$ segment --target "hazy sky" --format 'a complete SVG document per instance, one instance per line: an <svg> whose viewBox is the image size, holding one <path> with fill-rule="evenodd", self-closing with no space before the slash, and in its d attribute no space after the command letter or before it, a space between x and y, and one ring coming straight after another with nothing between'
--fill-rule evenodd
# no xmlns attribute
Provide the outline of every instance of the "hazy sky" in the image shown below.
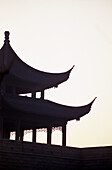
<svg viewBox="0 0 112 170"><path fill-rule="evenodd" d="M112 59L112 0L15 0L0 0L0 46L3 46L4 36L4 31L10 31L10 44L19 57L28 64L35 68L45 71L52 72L61 72L66 71L75 65L68 81L58 86L58 88L46 90L45 94L45 98L63 104L74 106L78 106L86 104L92 101L95 96L97 99L93 105L90 113L82 118L79 122L75 121L68 122L67 129L67 145L72 146L87 146L112 145L112 75L112 65L111 67ZM55 141L59 143L58 138L55 134Z"/></svg>

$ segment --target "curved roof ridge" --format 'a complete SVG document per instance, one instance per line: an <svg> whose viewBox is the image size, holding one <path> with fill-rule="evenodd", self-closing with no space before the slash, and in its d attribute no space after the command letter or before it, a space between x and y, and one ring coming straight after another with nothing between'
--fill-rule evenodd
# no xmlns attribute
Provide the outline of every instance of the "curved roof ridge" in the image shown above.
<svg viewBox="0 0 112 170"><path fill-rule="evenodd" d="M3 50L8 44L9 47L19 60L21 60L21 62L22 62L27 66L36 71L38 71L42 73L55 74L62 74L67 73L72 71L72 70L75 66L74 64L69 70L62 72L57 73L55 72L48 72L37 69L33 67L26 63L24 63L26 62L22 60L16 53L13 49L9 42L10 42L9 39L7 44L5 39L4 42L4 43L0 50L0 51ZM1 57L1 56L0 55L0 57Z"/></svg>
<svg viewBox="0 0 112 170"><path fill-rule="evenodd" d="M22 62L27 66L31 68L31 69L39 72L47 74L45 73L49 74L53 74L56 75L69 73L70 74L72 70L75 66L74 64L69 70L62 72L57 73L55 72L49 72L48 70L48 72L41 70L35 68L26 63L18 56L17 56L20 61L21 59L21 63ZM12 50L14 51L13 48ZM15 54L17 55L16 52ZM12 48L12 47L11 46L11 48Z"/></svg>
<svg viewBox="0 0 112 170"><path fill-rule="evenodd" d="M38 70L25 63L22 59L20 59L12 48L9 42L9 33L7 30L5 33L5 39L4 44L0 51L0 73L5 72L5 70L9 70L6 72L8 73L5 77L5 82L12 85L14 82L14 85L18 82L17 84L19 85L17 93L28 93L34 91L39 91L50 88L55 87L67 80L69 77L70 73L72 70L74 66L69 70L65 72L57 73L52 73ZM25 88L26 85L26 90Z"/></svg>
<svg viewBox="0 0 112 170"><path fill-rule="evenodd" d="M98 97L96 97L89 103L84 105L78 106L72 106L68 105L70 106L67 105L58 103L47 99L44 99L44 101L47 101L54 104L59 105L63 107L68 107L72 108L76 107L74 108L89 106L87 105L92 105L96 99ZM40 98L40 100L41 100L41 99Z"/></svg>
<svg viewBox="0 0 112 170"><path fill-rule="evenodd" d="M9 107L13 107L12 108L22 112L28 113L31 112L30 114L34 114L44 116L48 116L60 118L63 118L68 121L69 120L74 120L72 119L80 120L81 117L89 113L92 105L95 100L95 98L93 101L86 105L82 106L75 107L71 106L64 105L50 101L50 100L35 99L33 98L20 96L16 96L2 95L2 97L5 103L3 104L7 103Z"/></svg>

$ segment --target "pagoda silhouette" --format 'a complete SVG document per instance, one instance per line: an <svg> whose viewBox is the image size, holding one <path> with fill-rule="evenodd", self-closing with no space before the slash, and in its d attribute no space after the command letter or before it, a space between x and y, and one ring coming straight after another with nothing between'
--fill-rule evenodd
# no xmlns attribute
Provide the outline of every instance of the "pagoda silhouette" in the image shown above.
<svg viewBox="0 0 112 170"><path fill-rule="evenodd" d="M50 73L37 70L31 67L25 63L19 58L10 45L9 36L9 32L6 30L4 44L0 51L0 139L10 139L10 132L16 132L16 136L15 140L23 141L24 130L32 129L33 134L32 137L32 141L36 143L36 129L47 128L47 144L51 144L51 139L52 127L62 127L62 145L66 147L66 128L67 122L74 119L79 120L83 116L89 113L92 105L95 99L90 103L86 105L78 107L73 107L59 104L45 99L44 96L45 90L54 87L58 87L58 85L66 81L69 77L73 67L66 72L58 73ZM26 94L31 93L31 97L24 96L20 96L20 94ZM40 98L36 98L36 92L40 92L41 94Z"/></svg>

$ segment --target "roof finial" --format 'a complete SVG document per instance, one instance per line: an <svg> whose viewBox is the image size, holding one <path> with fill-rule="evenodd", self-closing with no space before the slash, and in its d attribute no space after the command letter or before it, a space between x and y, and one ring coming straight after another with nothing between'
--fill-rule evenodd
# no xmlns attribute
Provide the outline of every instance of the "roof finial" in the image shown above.
<svg viewBox="0 0 112 170"><path fill-rule="evenodd" d="M5 33L5 41L3 42L10 42L9 39L10 32L9 31L5 31L4 35Z"/></svg>

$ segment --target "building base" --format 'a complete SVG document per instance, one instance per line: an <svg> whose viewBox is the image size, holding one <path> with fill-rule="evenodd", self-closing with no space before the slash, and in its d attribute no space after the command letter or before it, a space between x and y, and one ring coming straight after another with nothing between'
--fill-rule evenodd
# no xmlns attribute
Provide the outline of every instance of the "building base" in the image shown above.
<svg viewBox="0 0 112 170"><path fill-rule="evenodd" d="M5 170L38 170L66 170L77 170L90 169L94 170L99 169L103 169L107 170L112 169L112 146L107 147L103 147L83 148L76 148L60 146L52 145L41 144L28 142L22 142L10 140L0 140L0 170L4 169Z"/></svg>

